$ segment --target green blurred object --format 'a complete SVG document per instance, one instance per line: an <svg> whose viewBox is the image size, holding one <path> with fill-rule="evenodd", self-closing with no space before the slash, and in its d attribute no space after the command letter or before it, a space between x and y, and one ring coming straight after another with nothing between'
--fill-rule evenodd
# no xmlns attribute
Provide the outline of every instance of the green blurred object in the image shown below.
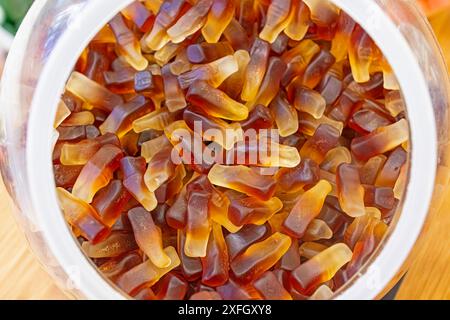
<svg viewBox="0 0 450 320"><path fill-rule="evenodd" d="M15 34L27 12L34 0L0 0L0 5L4 11L5 15L5 19L2 23L2 27L13 34Z"/></svg>

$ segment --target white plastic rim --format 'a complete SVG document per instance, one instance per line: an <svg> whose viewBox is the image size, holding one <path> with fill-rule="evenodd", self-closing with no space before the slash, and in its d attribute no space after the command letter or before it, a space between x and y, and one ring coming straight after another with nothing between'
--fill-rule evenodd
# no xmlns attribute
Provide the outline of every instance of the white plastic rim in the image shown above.
<svg viewBox="0 0 450 320"><path fill-rule="evenodd" d="M349 14L375 41L391 65L400 85L406 103L410 128L411 165L409 175L409 180L400 217L390 234L383 244L383 248L363 274L346 290L335 298L339 299L374 299L385 288L400 269L411 251L422 229L427 215L433 192L436 175L437 155L437 131L435 117L431 97L427 88L426 80L415 56L406 40L392 21L373 0L330 0Z"/></svg>
<svg viewBox="0 0 450 320"><path fill-rule="evenodd" d="M411 163L410 178L401 216L385 242L381 251L368 268L354 283L336 297L338 299L374 299L396 274L408 256L421 230L426 218L434 186L437 160L437 136L433 109L425 78L411 49L408 44L392 21L373 0L331 0L356 20L376 42L390 63L397 77L407 103L411 134ZM51 158L52 150L53 121L60 95L78 57L89 41L114 15L133 0L99 0L87 2L70 29L59 39L42 72L35 94L29 120L27 159L31 198L36 211L37 225L41 226L45 241L63 269L70 275L76 267L78 289L89 299L124 299L123 295L109 284L97 271L84 255L70 233L58 206L54 183Z"/></svg>

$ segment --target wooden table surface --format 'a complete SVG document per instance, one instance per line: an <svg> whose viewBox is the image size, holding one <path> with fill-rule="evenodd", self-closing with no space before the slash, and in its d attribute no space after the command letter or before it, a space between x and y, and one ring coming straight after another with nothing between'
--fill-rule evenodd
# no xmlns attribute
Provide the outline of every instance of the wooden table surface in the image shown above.
<svg viewBox="0 0 450 320"><path fill-rule="evenodd" d="M52 280L46 273L30 251L24 236L16 224L11 212L12 208L11 200L6 192L3 184L0 179L0 299L65 299L65 295L54 285ZM412 254L412 264L403 282L397 295L397 299L450 299L450 238L449 234L450 226L450 186L446 192L447 196L442 209L431 218ZM448 65L450 65L450 38L447 34L450 30L450 11L433 16L431 20L446 55Z"/></svg>

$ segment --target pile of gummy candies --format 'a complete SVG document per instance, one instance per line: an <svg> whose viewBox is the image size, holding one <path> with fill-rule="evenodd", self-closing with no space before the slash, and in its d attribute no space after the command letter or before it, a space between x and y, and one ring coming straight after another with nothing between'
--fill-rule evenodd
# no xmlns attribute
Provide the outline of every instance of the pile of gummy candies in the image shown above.
<svg viewBox="0 0 450 320"><path fill-rule="evenodd" d="M409 131L403 100L391 68L371 38L343 11L324 0L146 0L136 1L116 15L92 40L78 60L59 105L55 123L57 134L53 157L55 180L61 208L82 248L102 273L127 295L139 299L328 299L362 267L382 240L401 200L408 175ZM209 152L227 154L207 162L203 156ZM275 132L268 145L261 144L263 133Z"/></svg>

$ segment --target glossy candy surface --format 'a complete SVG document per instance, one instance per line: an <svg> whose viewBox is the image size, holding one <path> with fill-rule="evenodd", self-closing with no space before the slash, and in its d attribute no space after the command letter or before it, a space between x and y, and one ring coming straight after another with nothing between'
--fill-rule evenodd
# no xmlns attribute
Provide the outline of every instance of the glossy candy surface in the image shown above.
<svg viewBox="0 0 450 320"><path fill-rule="evenodd" d="M326 101L321 94L313 90L309 89L305 87L301 87L296 90L295 95L294 106L298 111L308 113L316 119L320 119L324 114L326 106Z"/></svg>
<svg viewBox="0 0 450 320"><path fill-rule="evenodd" d="M101 242L97 244L93 244L88 241L82 242L82 248L86 255L92 258L112 258L117 257L123 254L133 250L137 249L136 243L132 234L118 231L117 232L113 232L105 239Z"/></svg>
<svg viewBox="0 0 450 320"><path fill-rule="evenodd" d="M108 229L100 220L100 218L95 210L90 205L61 188L57 188L57 194L60 206L68 223L80 231L81 235L94 243L103 240L108 233Z"/></svg>
<svg viewBox="0 0 450 320"><path fill-rule="evenodd" d="M300 151L300 156L303 158L308 158L314 161L318 164L321 164L325 159L328 152L332 149L338 145L340 134L338 130L334 127L330 125L326 124L321 124L316 130L313 135L303 146Z"/></svg>
<svg viewBox="0 0 450 320"><path fill-rule="evenodd" d="M208 13L211 6L212 6L213 0L198 0L184 15L180 17L178 21L171 27L167 31L169 38L175 43L180 43L189 36L193 34L199 30L204 25L206 16Z"/></svg>
<svg viewBox="0 0 450 320"><path fill-rule="evenodd" d="M301 189L307 185L313 185L319 181L319 168L317 164L312 160L308 159L303 159L301 163L297 167L293 168L283 168L278 171L276 177L278 182L278 186L283 192L290 193L295 193L301 191Z"/></svg>
<svg viewBox="0 0 450 320"><path fill-rule="evenodd" d="M288 17L289 22L284 30L284 32L289 38L293 40L298 41L302 40L306 34L308 30L310 22L310 11L303 1L293 0L292 5L291 12L289 18Z"/></svg>
<svg viewBox="0 0 450 320"><path fill-rule="evenodd" d="M170 259L170 265L164 268L159 268L153 264L151 260L148 260L140 264L129 270L120 276L117 281L117 284L121 289L130 294L138 289L145 287L150 287L157 282L163 276L175 268L180 264L180 260L176 251L174 247L168 247L164 249L164 251Z"/></svg>
<svg viewBox="0 0 450 320"><path fill-rule="evenodd" d="M222 120L208 116L201 108L195 107L189 107L184 112L182 117L191 130L196 130L196 126L201 124L202 127L203 139L207 141L214 141L227 150L229 150L239 141L243 140L243 131L239 124L230 124Z"/></svg>
<svg viewBox="0 0 450 320"><path fill-rule="evenodd" d="M152 157L148 164L147 169L144 176L144 180L147 187L151 192L154 192L171 178L174 176L176 167L171 158L171 148L162 149Z"/></svg>
<svg viewBox="0 0 450 320"><path fill-rule="evenodd" d="M239 67L236 58L232 55L228 55L223 57L206 64L199 65L195 68L192 69L192 70L182 74L178 78L179 82L182 89L186 89L190 87L197 81L205 81L209 83L212 87L216 88L220 86L225 80L237 71Z"/></svg>
<svg viewBox="0 0 450 320"><path fill-rule="evenodd" d="M133 3L121 11L125 18L132 21L142 32L147 32L152 26L154 22L154 16L152 12L148 9L140 2L133 2Z"/></svg>
<svg viewBox="0 0 450 320"><path fill-rule="evenodd" d="M157 201L154 193L149 190L145 184L144 179L145 169L146 165L145 163L145 159L141 157L126 157L122 159L120 164L124 177L123 183L124 185L130 193L146 210L151 211L156 207Z"/></svg>
<svg viewBox="0 0 450 320"><path fill-rule="evenodd" d="M262 82L267 69L269 58L270 47L268 43L258 38L257 38L253 44L250 53L251 58L246 70L244 78L244 85L243 90L241 96L242 100L247 101L252 101L256 98L257 94Z"/></svg>
<svg viewBox="0 0 450 320"><path fill-rule="evenodd" d="M384 127L379 128L367 135L353 139L351 145L351 149L356 158L362 160L366 160L374 156L379 155L392 150L405 142L409 140L409 135L408 124L406 120L402 119L394 124Z"/></svg>
<svg viewBox="0 0 450 320"><path fill-rule="evenodd" d="M142 96L137 96L137 97L125 104L117 106L106 119L99 128L102 134L108 133L112 133L116 134L119 138L123 136L131 130L133 121L149 113L153 110L153 106L152 102L146 99Z"/></svg>
<svg viewBox="0 0 450 320"><path fill-rule="evenodd" d="M275 197L267 201L260 201L252 197L244 197L246 198L237 197L236 199L232 199L230 205L228 209L228 215L232 223L238 226L243 226L241 225L248 224L261 225L268 221L272 216L282 209L283 205L281 201Z"/></svg>
<svg viewBox="0 0 450 320"><path fill-rule="evenodd" d="M265 299L270 300L292 300L292 298L288 291L287 291L272 272L268 271L268 272L264 273L260 278L254 281L253 285L256 289Z"/></svg>
<svg viewBox="0 0 450 320"><path fill-rule="evenodd" d="M277 125L279 133L281 137L286 137L290 136L298 131L299 125L298 114L294 107L290 105L288 101L282 96L278 95L272 102L270 106L270 109Z"/></svg>
<svg viewBox="0 0 450 320"><path fill-rule="evenodd" d="M214 88L207 83L202 81L194 82L190 87L186 97L190 103L201 108L207 113L213 117L221 118L221 119L238 121L245 120L248 116L248 110L246 106L232 99L222 91Z"/></svg>
<svg viewBox="0 0 450 320"><path fill-rule="evenodd" d="M87 103L102 110L109 112L113 110L113 108L117 106L123 102L123 99L118 95L114 94L102 86L83 75L77 72L73 72L71 76L66 85L66 90L67 90L81 99Z"/></svg>
<svg viewBox="0 0 450 320"><path fill-rule="evenodd" d="M208 243L206 255L205 257L201 259L203 272L202 275L202 283L207 286L214 287L220 286L226 283L229 278L229 260L227 248L223 234L222 227L218 224L213 224L211 234Z"/></svg>
<svg viewBox="0 0 450 320"><path fill-rule="evenodd" d="M411 145L407 109L393 70L370 36L345 12L327 0L141 0L132 2L103 27L83 51L67 82L55 114L52 158L57 196L62 213L83 251L106 277L131 298L142 300L307 300L329 299L364 266L389 232L390 224L401 205L409 179Z"/></svg>
<svg viewBox="0 0 450 320"><path fill-rule="evenodd" d="M303 294L312 294L315 290L317 286L333 278L337 271L352 259L352 252L349 247L342 243L332 246L319 253L293 271L291 275L291 283L297 291Z"/></svg>
<svg viewBox="0 0 450 320"><path fill-rule="evenodd" d="M170 41L170 39L167 33L167 29L174 24L177 18L186 8L186 2L183 0L172 0L170 1L164 1L156 15L155 23L153 27L141 40L142 45L152 50L159 50L166 44Z"/></svg>
<svg viewBox="0 0 450 320"><path fill-rule="evenodd" d="M246 166L226 166L216 165L210 170L208 177L212 184L230 189L264 200L269 200L275 192L276 182L272 177L260 175Z"/></svg>
<svg viewBox="0 0 450 320"><path fill-rule="evenodd" d="M176 76L173 74L168 66L164 66L161 71L164 83L164 92L166 100L166 104L170 112L174 112L178 110L183 109L186 105L186 100L177 80Z"/></svg>
<svg viewBox="0 0 450 320"><path fill-rule="evenodd" d="M375 55L374 50L374 43L367 34L360 26L356 26L351 37L349 45L349 59L352 70L352 73L356 82L362 83L366 82L370 80L370 67Z"/></svg>
<svg viewBox="0 0 450 320"><path fill-rule="evenodd" d="M214 1L208 14L207 19L201 31L203 36L208 43L217 43L228 25L234 17L235 5L234 1L226 0L214 0Z"/></svg>
<svg viewBox="0 0 450 320"><path fill-rule="evenodd" d="M96 153L92 157L83 168L74 185L72 192L73 195L89 203L91 203L95 194L102 188L106 186L112 178L114 173L119 167L123 154L122 150L116 146L108 144L104 146Z"/></svg>
<svg viewBox="0 0 450 320"><path fill-rule="evenodd" d="M278 93L281 80L287 66L283 60L277 57L274 57L269 60L266 73L264 77L254 102L250 102L248 105L251 110L254 105L261 105L268 106Z"/></svg>
<svg viewBox="0 0 450 320"><path fill-rule="evenodd" d="M236 100L239 99L241 93L243 88L244 82L244 76L248 65L250 61L250 57L249 53L245 50L239 50L234 53L235 59L238 65L238 70L233 74L228 77L220 87L227 95Z"/></svg>
<svg viewBox="0 0 450 320"><path fill-rule="evenodd" d="M272 267L284 254L289 248L291 244L291 238L279 232L275 233L265 240L250 246L240 255L233 260L230 265L234 275L240 282L247 283L254 279L258 278L263 273Z"/></svg>
<svg viewBox="0 0 450 320"><path fill-rule="evenodd" d="M163 249L161 229L153 222L152 214L144 209L138 207L129 211L127 216L132 226L134 235L137 243L143 252L144 251L154 265L160 268L165 268L171 264L171 259L165 252Z"/></svg>
<svg viewBox="0 0 450 320"><path fill-rule="evenodd" d="M217 60L226 56L234 53L234 50L228 42L220 42L218 43L210 44L206 43L190 45L187 49L187 56L191 64L197 64L208 63Z"/></svg>
<svg viewBox="0 0 450 320"><path fill-rule="evenodd" d="M139 71L144 70L148 65L148 60L146 60L142 54L138 39L132 31L127 27L121 13L111 20L109 24L116 38L117 44L117 49L120 55L134 68Z"/></svg>
<svg viewBox="0 0 450 320"><path fill-rule="evenodd" d="M302 238L305 234L309 225L315 217L317 217L322 209L326 197L331 191L331 186L326 180L320 180L317 185L303 194L296 203L283 224L284 230L293 237L298 238Z"/></svg>
<svg viewBox="0 0 450 320"><path fill-rule="evenodd" d="M351 217L356 217L361 216L365 214L364 195L364 189L361 184L358 169L354 166L347 164L341 164L337 170L337 185L338 197L341 208Z"/></svg>
<svg viewBox="0 0 450 320"><path fill-rule="evenodd" d="M259 36L262 39L271 43L275 41L277 37L288 25L290 21L289 18L291 10L291 3L294 1L288 0L275 0L270 3L268 8L266 20L264 27L261 32Z"/></svg>
<svg viewBox="0 0 450 320"><path fill-rule="evenodd" d="M205 175L201 175L189 183L187 187L186 237L186 241L184 249L186 255L190 257L205 257L207 253L207 248L212 227L212 225L209 213L210 208L209 204L212 193L212 187L209 181Z"/></svg>
<svg viewBox="0 0 450 320"><path fill-rule="evenodd" d="M96 195L93 200L92 205L96 210L101 217L102 220L107 226L112 227L121 216L122 213L128 203L131 199L131 196L124 186L121 180L112 180L107 187L100 190Z"/></svg>
<svg viewBox="0 0 450 320"><path fill-rule="evenodd" d="M72 166L77 165L85 165L97 152L101 147L107 144L116 145L114 146L120 147L120 142L116 135L108 133L107 134L91 139L86 139L76 143L64 143L61 148L59 158L60 162L64 165Z"/></svg>

